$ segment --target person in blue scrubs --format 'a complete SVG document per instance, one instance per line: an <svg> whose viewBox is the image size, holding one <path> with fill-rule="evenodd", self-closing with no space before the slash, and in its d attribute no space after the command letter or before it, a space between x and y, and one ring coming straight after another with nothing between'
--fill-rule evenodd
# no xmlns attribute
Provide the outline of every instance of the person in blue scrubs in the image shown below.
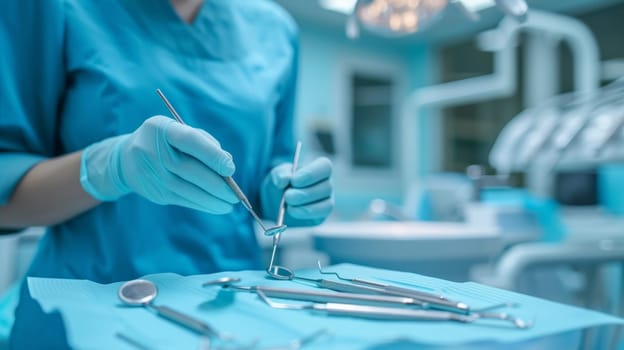
<svg viewBox="0 0 624 350"><path fill-rule="evenodd" d="M186 275L220 271L261 268L261 253L255 237L252 219L221 177L232 176L265 219L274 220L282 193L286 191L287 211L285 223L289 226L319 225L332 211L331 162L325 158L311 160L291 176L290 165L295 145L293 107L297 70L297 29L291 17L269 0L20 0L0 3L0 133L0 230L11 231L34 225L49 226L27 275L32 276L87 279L102 283L133 279L149 273L174 272ZM158 87L164 92L188 125L175 122L155 92Z"/></svg>

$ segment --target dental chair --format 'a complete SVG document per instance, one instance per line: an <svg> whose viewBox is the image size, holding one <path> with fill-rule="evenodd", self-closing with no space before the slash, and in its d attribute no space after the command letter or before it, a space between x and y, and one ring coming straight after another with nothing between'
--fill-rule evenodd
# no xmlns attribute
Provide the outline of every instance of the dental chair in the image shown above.
<svg viewBox="0 0 624 350"><path fill-rule="evenodd" d="M556 182L563 188L555 190L554 208L542 209L541 224L545 231L539 241L521 242L508 246L499 257L489 264L475 267L470 271L471 280L493 286L560 302L622 316L624 311L621 299L623 288L622 281L624 262L624 218L612 213L598 205L596 196L595 177L586 176L582 171L576 181L568 181L571 175L566 173L567 180ZM584 332L583 349L615 349L619 336L616 330L595 329ZM546 221L559 223L549 227ZM562 231L556 234L548 233L550 231ZM544 216L551 218L544 220Z"/></svg>
<svg viewBox="0 0 624 350"><path fill-rule="evenodd" d="M472 269L470 275L471 280L496 287L515 291L546 299L622 316L624 312L622 300L624 256L624 217L617 215L600 205L604 199L597 195L597 177L586 171L565 172L563 177L556 176L553 198L542 202L551 204L540 209L540 224L544 231L539 239L531 242L517 242L507 247L498 258L486 265L477 266ZM594 329L584 332L583 349L616 349L616 343L620 337L619 330Z"/></svg>
<svg viewBox="0 0 624 350"><path fill-rule="evenodd" d="M624 265L624 237L603 238L595 240L571 239L560 243L546 242L523 243L515 245L505 252L493 265L475 267L471 272L471 278L475 281L485 284L596 310L620 316L624 316L624 306L621 299L624 288L621 277ZM617 342L621 340L621 329L613 330L589 330L585 332L583 349L615 349Z"/></svg>

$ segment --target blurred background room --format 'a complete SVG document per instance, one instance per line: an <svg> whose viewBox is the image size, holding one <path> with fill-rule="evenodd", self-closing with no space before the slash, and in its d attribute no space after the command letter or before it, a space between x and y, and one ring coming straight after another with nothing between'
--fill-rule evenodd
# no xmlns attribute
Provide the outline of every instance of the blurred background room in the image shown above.
<svg viewBox="0 0 624 350"><path fill-rule="evenodd" d="M294 18L299 26L300 56L296 107L297 135L304 143L302 159L325 155L334 162L335 211L320 227L291 229L282 239L279 262L293 268L316 268L318 260L322 265L349 263L414 272L455 281L474 281L623 316L624 196L624 0L526 0L527 10L523 1L453 0L277 0ZM41 228L33 228L26 234L0 237L0 293L8 293L22 276L36 247ZM621 335L600 333L589 335L586 344L624 344ZM0 309L10 320L11 298L4 298ZM271 241L259 234L257 239L269 257Z"/></svg>

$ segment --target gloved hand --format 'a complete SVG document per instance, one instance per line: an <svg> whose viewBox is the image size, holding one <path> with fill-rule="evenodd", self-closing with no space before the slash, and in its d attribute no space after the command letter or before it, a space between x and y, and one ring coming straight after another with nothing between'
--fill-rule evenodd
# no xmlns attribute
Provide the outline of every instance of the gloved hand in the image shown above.
<svg viewBox="0 0 624 350"><path fill-rule="evenodd" d="M332 186L330 180L332 169L332 163L328 158L320 157L309 164L300 168L292 176L292 164L288 163L280 164L271 170L264 180L261 189L261 202L264 216L269 219L276 219L281 197L285 190L286 209L285 224L289 226L308 226L320 224L328 217L334 206Z"/></svg>
<svg viewBox="0 0 624 350"><path fill-rule="evenodd" d="M222 214L230 212L238 199L221 176L230 176L235 172L235 168L231 155L222 149L218 141L205 131L181 124L165 116L155 116L148 119L133 133L109 138L88 147L83 151L81 162L80 180L84 189L95 198L104 201L117 199L126 194L134 192L157 204L171 204L192 208L214 214Z"/></svg>

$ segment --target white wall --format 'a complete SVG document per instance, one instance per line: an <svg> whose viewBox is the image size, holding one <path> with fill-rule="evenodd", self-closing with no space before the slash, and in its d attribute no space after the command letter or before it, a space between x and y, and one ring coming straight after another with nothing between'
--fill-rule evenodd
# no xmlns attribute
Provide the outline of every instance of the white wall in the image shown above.
<svg viewBox="0 0 624 350"><path fill-rule="evenodd" d="M342 31L300 24L300 45L301 51L296 115L298 122L296 131L305 144L311 145L313 141L308 129L312 123L323 122L334 126L337 140L338 152L334 160L335 168L334 181L336 196L336 215L342 219L353 218L363 213L370 201L375 198L383 198L395 202L400 202L405 191L396 177L399 173L376 172L350 169L344 151L340 146L348 144L348 104L344 83L350 69L392 71L398 75L400 88L398 104L409 90L431 83L435 77L436 66L432 58L431 49L423 45L413 47L396 45L391 39L380 38L351 40L347 39ZM422 117L424 125L419 126L419 148L414 153L428 149L427 145L432 142L430 130L433 123ZM429 170L430 155L425 151L419 155L421 169L418 173L423 174ZM402 147L397 133L397 151ZM396 119L401 107L397 104L396 109ZM401 159L398 155L394 159Z"/></svg>

